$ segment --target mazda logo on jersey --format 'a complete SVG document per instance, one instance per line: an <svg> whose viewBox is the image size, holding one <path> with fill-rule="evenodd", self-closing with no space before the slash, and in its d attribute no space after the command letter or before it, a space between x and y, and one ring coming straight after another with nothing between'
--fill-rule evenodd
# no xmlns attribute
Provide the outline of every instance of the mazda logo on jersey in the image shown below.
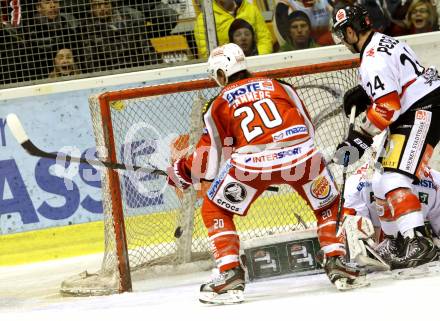
<svg viewBox="0 0 440 321"><path fill-rule="evenodd" d="M231 182L233 183L230 183L225 186L223 194L226 199L232 203L236 204L242 202L246 197L247 192L244 186L236 182Z"/></svg>
<svg viewBox="0 0 440 321"><path fill-rule="evenodd" d="M316 179L315 179L311 185L310 190L311 194L316 198L321 200L326 198L330 195L331 189L330 184L326 177L322 176L320 176Z"/></svg>

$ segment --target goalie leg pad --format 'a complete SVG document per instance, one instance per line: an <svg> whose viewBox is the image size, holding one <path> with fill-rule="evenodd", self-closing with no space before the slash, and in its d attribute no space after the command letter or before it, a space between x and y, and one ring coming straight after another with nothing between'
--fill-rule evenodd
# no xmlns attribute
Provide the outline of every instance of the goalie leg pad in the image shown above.
<svg viewBox="0 0 440 321"><path fill-rule="evenodd" d="M390 269L389 265L384 262L374 249L374 242L372 238L374 237L374 228L371 221L368 218L360 216L346 216L342 225L341 234L345 235L346 246L350 262L354 262L368 271L381 271ZM371 258L368 254L369 252L375 259Z"/></svg>

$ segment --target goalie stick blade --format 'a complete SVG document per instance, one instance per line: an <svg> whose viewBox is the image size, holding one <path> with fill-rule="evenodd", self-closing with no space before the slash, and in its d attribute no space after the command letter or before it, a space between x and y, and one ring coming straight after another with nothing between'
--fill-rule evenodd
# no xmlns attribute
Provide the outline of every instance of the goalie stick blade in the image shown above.
<svg viewBox="0 0 440 321"><path fill-rule="evenodd" d="M14 137L20 145L29 140L29 139L19 119L16 114L12 113L11 113L7 115L6 120L8 126L10 130Z"/></svg>

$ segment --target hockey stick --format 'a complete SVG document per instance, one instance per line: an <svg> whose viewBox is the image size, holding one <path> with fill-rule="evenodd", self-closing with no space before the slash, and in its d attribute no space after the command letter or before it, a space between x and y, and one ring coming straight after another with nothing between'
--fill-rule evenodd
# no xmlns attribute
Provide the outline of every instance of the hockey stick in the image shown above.
<svg viewBox="0 0 440 321"><path fill-rule="evenodd" d="M169 175L161 169L150 167L151 168L134 165L129 165L120 163L116 163L81 157L74 157L66 154L58 153L50 153L42 150L35 145L28 137L19 119L16 114L11 113L7 117L7 124L17 142L26 150L26 152L33 156L70 162L81 163L86 163L92 165L114 169L126 170L164 176ZM266 191L278 192L279 188L275 186L269 186ZM213 180L202 180L203 181L211 182Z"/></svg>
<svg viewBox="0 0 440 321"><path fill-rule="evenodd" d="M347 150L344 155L343 164L342 177L342 181L341 194L338 206L338 210L336 220L336 233L338 233L340 222L343 206L345 201L344 196L346 180L347 171L349 163L350 156L350 152ZM352 133L354 129L356 112L356 107L354 104L351 109L348 132L347 137L349 137Z"/></svg>

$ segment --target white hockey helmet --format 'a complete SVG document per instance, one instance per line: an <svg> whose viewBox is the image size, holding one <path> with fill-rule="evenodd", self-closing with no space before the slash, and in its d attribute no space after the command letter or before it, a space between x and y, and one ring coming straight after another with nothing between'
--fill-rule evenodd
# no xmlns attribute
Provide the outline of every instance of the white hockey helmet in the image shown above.
<svg viewBox="0 0 440 321"><path fill-rule="evenodd" d="M217 47L212 51L208 60L208 73L209 77L216 81L219 86L223 87L226 84L221 84L218 79L218 71L221 70L223 71L226 77L226 83L228 83L228 78L232 75L236 73L247 69L247 65L244 53L241 48L237 45L233 43L229 43L222 46Z"/></svg>

